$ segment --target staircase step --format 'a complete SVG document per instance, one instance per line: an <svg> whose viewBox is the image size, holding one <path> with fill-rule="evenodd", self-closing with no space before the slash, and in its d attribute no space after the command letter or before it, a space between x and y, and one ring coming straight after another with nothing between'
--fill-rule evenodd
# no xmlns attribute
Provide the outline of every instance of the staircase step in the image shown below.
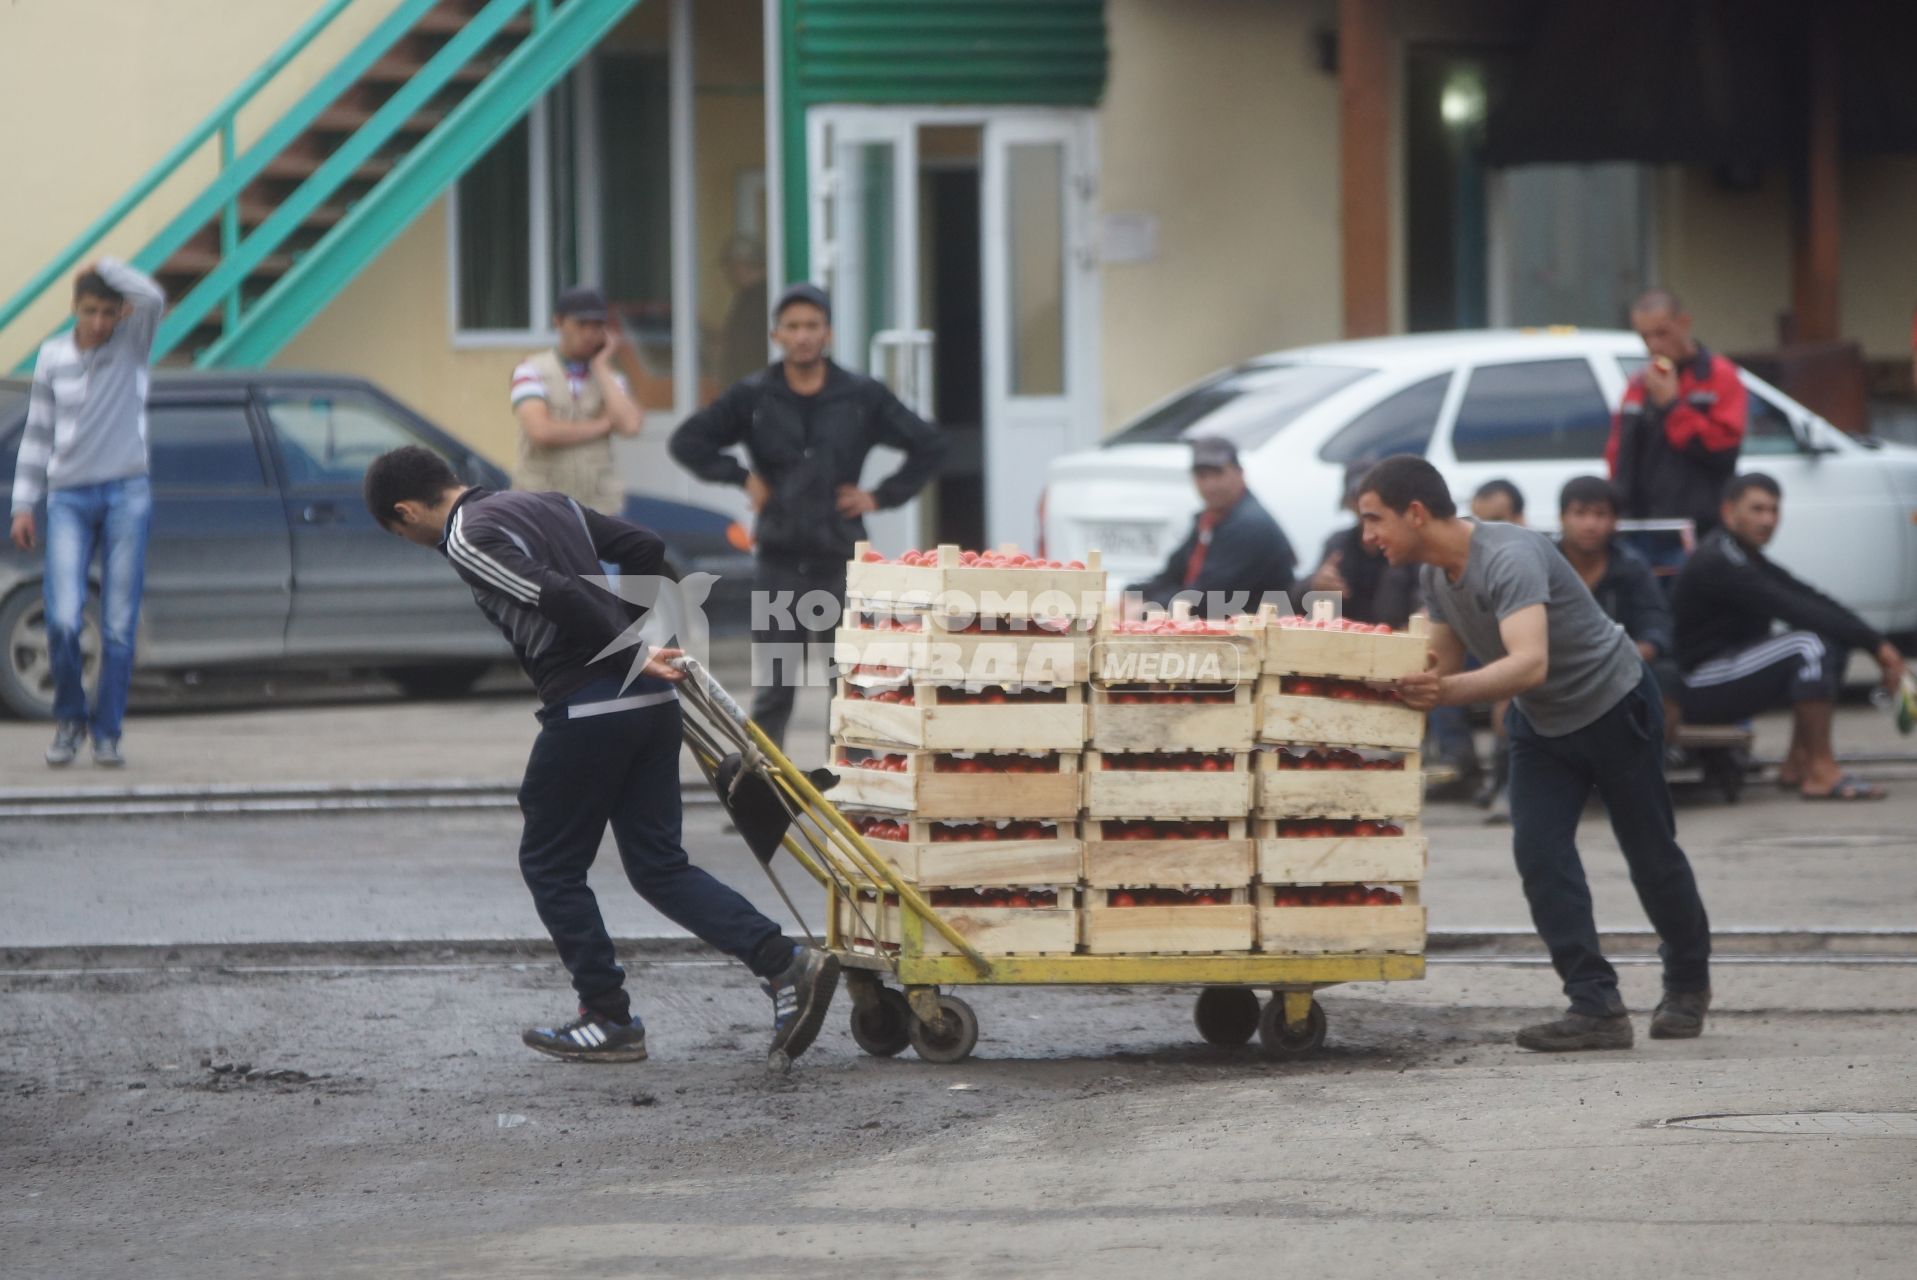
<svg viewBox="0 0 1917 1280"><path fill-rule="evenodd" d="M337 103L316 118L311 128L314 133L352 133L370 120L377 110L377 106ZM445 108L429 107L412 114L400 128L403 133L421 133L429 131L443 121L448 113Z"/></svg>
<svg viewBox="0 0 1917 1280"><path fill-rule="evenodd" d="M408 50L391 52L372 65L362 77L362 83L399 84L411 80L424 66L431 56L431 51ZM497 64L499 57L485 55L471 61L456 69L450 78L453 83L471 84L483 80Z"/></svg>
<svg viewBox="0 0 1917 1280"><path fill-rule="evenodd" d="M222 261L219 251L188 245L175 253L160 267L160 274L168 276L190 276L197 279L213 270ZM262 276L280 276L290 270L295 263L291 254L277 253L268 255L251 274Z"/></svg>
<svg viewBox="0 0 1917 1280"><path fill-rule="evenodd" d="M444 0L441 4L423 16L412 29L415 34L451 35L456 33L472 20L480 5L459 0ZM503 34L520 35L530 33L533 27L530 16L522 13L507 23L503 29Z"/></svg>
<svg viewBox="0 0 1917 1280"><path fill-rule="evenodd" d="M277 211L278 204L261 201L243 201L239 209L240 223L247 228L256 227ZM318 206L301 224L307 227L331 227L345 217L348 210L345 206L332 204Z"/></svg>
<svg viewBox="0 0 1917 1280"><path fill-rule="evenodd" d="M294 148L289 148L268 163L262 172L267 178L293 178L302 179L308 177L324 163L327 157L313 152ZM362 178L382 178L394 168L396 161L390 157L374 156L355 169L354 176Z"/></svg>

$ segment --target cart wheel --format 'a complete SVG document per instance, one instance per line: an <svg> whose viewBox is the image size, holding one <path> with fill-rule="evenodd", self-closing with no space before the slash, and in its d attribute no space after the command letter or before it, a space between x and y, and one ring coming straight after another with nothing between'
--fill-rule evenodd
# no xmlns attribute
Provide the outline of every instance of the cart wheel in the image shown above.
<svg viewBox="0 0 1917 1280"><path fill-rule="evenodd" d="M1323 1008L1314 998L1304 1024L1288 1028L1284 1022L1284 998L1281 992L1266 1003L1257 1028L1265 1054L1274 1058L1293 1059L1309 1056L1322 1046L1326 1038L1327 1020Z"/></svg>
<svg viewBox="0 0 1917 1280"><path fill-rule="evenodd" d="M855 1041L865 1053L878 1057L892 1057L903 1051L912 1040L913 1019L909 1005L903 993L894 989L881 987L874 999L864 1011L855 1004L850 1017L850 1030Z"/></svg>
<svg viewBox="0 0 1917 1280"><path fill-rule="evenodd" d="M913 1018L909 1027L910 1043L920 1058L933 1063L947 1064L959 1062L969 1056L976 1044L978 1033L977 1016L966 1002L956 996L940 995L939 1000L941 1015L936 1025Z"/></svg>
<svg viewBox="0 0 1917 1280"><path fill-rule="evenodd" d="M1210 1044L1228 1047L1238 1047L1247 1044L1259 1030L1260 1012L1258 996L1251 989L1240 987L1207 987L1200 992L1195 1005L1195 1023L1202 1038Z"/></svg>

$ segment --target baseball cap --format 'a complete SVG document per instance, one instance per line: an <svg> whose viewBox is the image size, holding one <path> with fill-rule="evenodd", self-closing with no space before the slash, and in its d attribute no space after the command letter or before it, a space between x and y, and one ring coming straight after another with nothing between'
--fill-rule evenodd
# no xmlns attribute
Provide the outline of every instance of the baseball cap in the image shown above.
<svg viewBox="0 0 1917 1280"><path fill-rule="evenodd" d="M1207 468L1220 468L1239 465L1239 457L1235 445L1230 441L1221 437L1195 437L1190 441L1193 454L1191 465L1192 470Z"/></svg>
<svg viewBox="0 0 1917 1280"><path fill-rule="evenodd" d="M772 315L775 322L786 308L792 305L802 303L817 307L829 321L831 316L831 307L827 292L810 282L798 282L789 285L780 292L773 307Z"/></svg>
<svg viewBox="0 0 1917 1280"><path fill-rule="evenodd" d="M554 306L555 314L587 320L605 320L609 314L604 294L594 286L577 285L560 292Z"/></svg>

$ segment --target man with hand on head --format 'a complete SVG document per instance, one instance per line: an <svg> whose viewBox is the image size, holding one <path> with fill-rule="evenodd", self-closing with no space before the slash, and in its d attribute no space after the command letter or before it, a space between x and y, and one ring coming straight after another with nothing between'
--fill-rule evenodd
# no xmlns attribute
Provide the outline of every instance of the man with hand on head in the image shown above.
<svg viewBox="0 0 1917 1280"><path fill-rule="evenodd" d="M73 327L42 344L35 363L27 419L19 448L11 504L11 541L24 552L35 549L39 540L34 508L44 497L47 509L46 558L43 591L57 733L43 756L49 766L68 766L90 735L95 765L123 766L120 741L135 652L152 510L146 413L152 347L167 299L155 280L118 259L102 258L74 280ZM91 710L84 685L81 644L90 568L97 547L100 564L102 658Z"/></svg>
<svg viewBox="0 0 1917 1280"><path fill-rule="evenodd" d="M883 383L841 367L825 355L831 341L830 302L822 289L803 283L788 286L775 301L771 336L784 358L733 385L712 404L690 416L671 436L670 451L681 466L704 481L742 486L757 517L754 532L758 560L753 625L755 695L750 717L777 743L782 743L809 653L829 652L845 593L846 564L865 533L863 516L907 503L937 470L946 448L938 431L906 407ZM870 490L861 487L861 474L870 450L884 444L907 454L893 474ZM750 467L727 451L743 444Z"/></svg>
<svg viewBox="0 0 1917 1280"><path fill-rule="evenodd" d="M1605 615L1569 563L1542 534L1509 524L1480 524L1459 518L1443 476L1423 458L1405 455L1385 459L1363 480L1359 514L1369 540L1394 564L1420 564L1423 594L1432 619L1432 668L1398 682L1405 705L1418 710L1511 698L1507 721L1512 748L1509 788L1514 854L1532 916L1571 1002L1565 1017L1518 1031L1517 1044L1538 1051L1629 1048L1635 1039L1614 970L1601 952L1589 888L1575 842L1579 819L1593 790L1603 801L1645 913L1662 940L1664 995L1650 1024L1652 1038L1689 1038L1700 1034L1710 1000L1708 919L1688 860L1676 841L1674 814L1663 772L1662 714L1656 681L1625 631ZM1483 665L1464 673L1467 652Z"/></svg>
<svg viewBox="0 0 1917 1280"><path fill-rule="evenodd" d="M773 1065L788 1064L814 1040L836 985L839 962L827 952L795 943L742 896L689 862L681 841L681 712L674 686L685 678L675 649L656 649L640 663L621 641L638 623L620 597L593 582L606 562L628 577L663 575L663 545L657 535L553 492L493 491L463 485L438 454L410 445L375 458L364 477L364 500L381 527L407 541L438 550L470 588L479 607L508 638L540 697L539 729L519 794L524 824L519 856L521 871L579 997L578 1017L556 1027L527 1029L522 1042L544 1054L580 1062L632 1062L647 1057L643 1024L633 1015L614 948L587 877L609 822L629 881L647 902L680 927L748 966L774 1001Z"/></svg>
<svg viewBox="0 0 1917 1280"><path fill-rule="evenodd" d="M604 515L618 515L624 508L625 492L617 474L610 437L636 437L645 417L624 376L614 366L624 343L599 289L580 285L562 291L555 304L556 346L523 360L511 374L511 406L521 431L513 484L521 490L559 492Z"/></svg>

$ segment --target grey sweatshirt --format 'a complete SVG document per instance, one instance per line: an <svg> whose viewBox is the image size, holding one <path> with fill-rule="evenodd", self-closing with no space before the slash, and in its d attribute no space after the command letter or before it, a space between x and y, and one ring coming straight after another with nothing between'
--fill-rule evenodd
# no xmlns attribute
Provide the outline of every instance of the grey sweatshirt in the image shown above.
<svg viewBox="0 0 1917 1280"><path fill-rule="evenodd" d="M101 277L131 304L107 342L89 350L80 350L71 331L53 337L40 347L33 377L27 421L18 456L11 506L13 515L32 510L48 489L67 489L147 474L148 466L146 406L151 348L167 299L155 280L118 259L104 258L97 264Z"/></svg>

